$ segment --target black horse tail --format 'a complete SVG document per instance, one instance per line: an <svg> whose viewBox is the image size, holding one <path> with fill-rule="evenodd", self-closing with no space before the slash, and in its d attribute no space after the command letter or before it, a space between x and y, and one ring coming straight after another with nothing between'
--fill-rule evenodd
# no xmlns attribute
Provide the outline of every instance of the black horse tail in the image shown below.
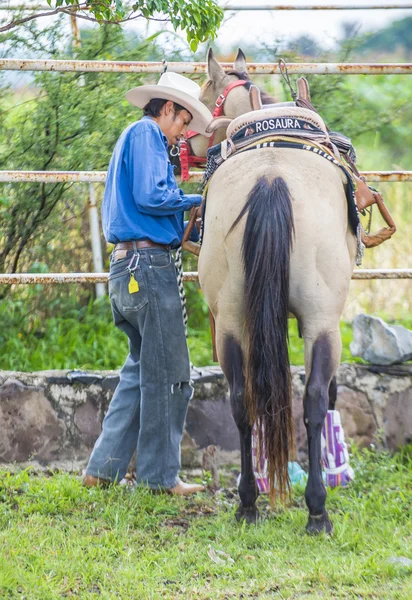
<svg viewBox="0 0 412 600"><path fill-rule="evenodd" d="M249 194L247 202L233 225L232 230L244 215L248 213L244 235L242 249L245 272L245 331L246 337L245 384L245 401L251 425L256 424L259 454L265 453L267 460L269 485L272 503L278 493L282 501L290 494L290 481L288 473L288 461L294 445L290 364L288 353L288 318L290 259L294 230L290 192L284 179L277 177L270 184L266 178L261 177Z"/></svg>

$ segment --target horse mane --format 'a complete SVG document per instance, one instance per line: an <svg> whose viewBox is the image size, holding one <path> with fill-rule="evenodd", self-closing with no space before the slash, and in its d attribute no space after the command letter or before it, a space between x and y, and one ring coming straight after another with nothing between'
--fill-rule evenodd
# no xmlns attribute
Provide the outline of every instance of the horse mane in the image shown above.
<svg viewBox="0 0 412 600"><path fill-rule="evenodd" d="M232 75L237 76L239 80L246 81L245 87L248 91L253 83L250 79L249 75L243 71L232 70L232 71L227 72L227 75ZM275 103L277 101L273 97L268 94L263 90L260 90L261 96L262 105L266 105Z"/></svg>

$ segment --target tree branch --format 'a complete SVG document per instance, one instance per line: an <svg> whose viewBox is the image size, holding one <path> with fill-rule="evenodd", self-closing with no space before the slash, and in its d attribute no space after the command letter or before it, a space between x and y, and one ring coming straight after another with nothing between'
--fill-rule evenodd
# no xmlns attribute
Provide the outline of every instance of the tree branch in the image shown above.
<svg viewBox="0 0 412 600"><path fill-rule="evenodd" d="M76 18L78 18L93 22L96 22L100 24L113 24L117 25L134 20L141 18L145 18L148 20L162 22L167 22L171 19L167 18L162 19L153 17L145 17L142 13L132 16L133 12L129 14L129 16L123 19L112 20L100 19L86 15L77 13L75 13ZM66 9L61 11L73 17L74 12L69 9Z"/></svg>
<svg viewBox="0 0 412 600"><path fill-rule="evenodd" d="M0 28L0 33L3 33L30 21L43 17L52 16L58 14L66 14L70 16L74 16L77 18L101 24L112 24L117 25L141 18L145 18L149 20L160 22L167 22L171 20L167 18L162 19L153 17L145 17L141 12L134 16L132 11L125 19L98 19L84 14L80 14L79 11L86 10L90 10L91 6L92 5L84 3L76 6L76 10L73 10L67 7L60 7L53 10L42 13L35 13L23 18L18 19L1 27Z"/></svg>
<svg viewBox="0 0 412 600"><path fill-rule="evenodd" d="M60 7L53 10L42 13L35 13L30 15L26 17L23 17L12 22L4 26L0 27L0 34L32 20L43 17L52 16L63 12L67 12L67 7ZM82 5L78 5L80 10L84 10L87 6L87 2ZM73 14L73 11L70 11L70 14Z"/></svg>

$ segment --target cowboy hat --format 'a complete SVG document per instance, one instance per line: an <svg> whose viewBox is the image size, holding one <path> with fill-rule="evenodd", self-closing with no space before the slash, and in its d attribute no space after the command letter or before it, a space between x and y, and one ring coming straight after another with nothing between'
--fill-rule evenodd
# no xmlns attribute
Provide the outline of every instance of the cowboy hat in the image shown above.
<svg viewBox="0 0 412 600"><path fill-rule="evenodd" d="M143 109L151 99L158 98L172 101L180 105L192 114L192 119L190 123L190 128L198 133L210 137L211 133L206 133L206 128L212 119L212 115L206 106L199 100L200 90L200 86L195 82L183 76L173 72L167 72L162 74L157 85L146 85L137 87L132 89L126 93L126 99L132 104Z"/></svg>

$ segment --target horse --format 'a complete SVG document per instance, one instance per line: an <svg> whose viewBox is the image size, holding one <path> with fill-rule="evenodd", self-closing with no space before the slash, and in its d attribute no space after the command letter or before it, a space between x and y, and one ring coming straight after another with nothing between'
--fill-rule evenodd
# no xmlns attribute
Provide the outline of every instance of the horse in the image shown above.
<svg viewBox="0 0 412 600"><path fill-rule="evenodd" d="M340 362L342 345L339 324L349 287L357 250L357 239L349 223L345 172L315 153L292 148L265 147L235 154L218 167L209 182L204 220L204 229L198 267L200 284L215 321L218 360L229 384L231 409L239 432L241 453L241 473L238 489L240 500L236 513L237 520L253 524L260 517L256 503L258 492L252 465L252 428L256 428L260 451L266 453L271 500L287 500L291 492L287 465L293 454L293 429L291 375L288 353L288 319L291 314L296 318L304 343L306 382L304 396L304 422L308 437L309 471L305 495L309 515L306 529L308 533L333 532L333 526L325 508L326 492L322 479L321 460L321 432L329 402L335 391L335 374ZM212 110L216 100L232 81L239 79L248 80L245 57L239 50L232 72L226 74L210 50L208 54L208 79L202 87L200 99ZM248 85L232 88L225 101L224 114L231 118L250 111ZM207 141L199 138L193 150L200 154L207 148ZM225 132L217 129L214 143L224 140Z"/></svg>

